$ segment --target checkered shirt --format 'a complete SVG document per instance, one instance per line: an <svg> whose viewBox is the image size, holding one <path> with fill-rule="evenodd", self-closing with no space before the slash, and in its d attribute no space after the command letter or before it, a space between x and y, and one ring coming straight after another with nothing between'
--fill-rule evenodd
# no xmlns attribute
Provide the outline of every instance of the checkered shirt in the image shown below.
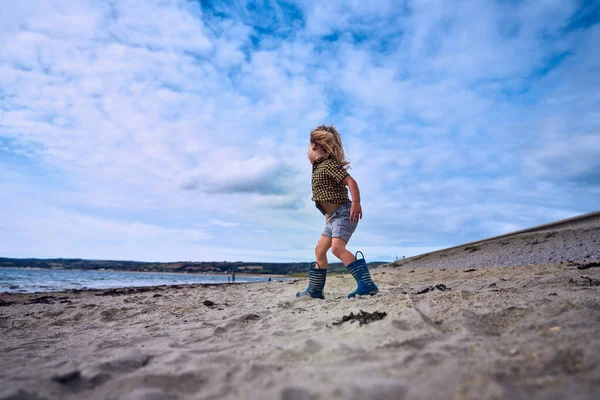
<svg viewBox="0 0 600 400"><path fill-rule="evenodd" d="M318 208L323 214L323 210L319 207L318 202L342 204L346 204L351 202L348 196L348 191L346 186L342 182L349 174L343 165L334 159L328 156L323 156L314 161L312 171L312 189L313 195L312 199Z"/></svg>

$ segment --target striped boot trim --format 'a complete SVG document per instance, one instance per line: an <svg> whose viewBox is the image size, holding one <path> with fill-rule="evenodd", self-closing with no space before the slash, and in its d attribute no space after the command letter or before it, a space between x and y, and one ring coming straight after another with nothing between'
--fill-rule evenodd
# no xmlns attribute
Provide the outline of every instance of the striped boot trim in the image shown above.
<svg viewBox="0 0 600 400"><path fill-rule="evenodd" d="M296 295L297 298L317 298L324 299L323 293L323 289L326 281L327 269L318 269L310 267L309 270L309 284L307 289L302 292L298 292Z"/></svg>
<svg viewBox="0 0 600 400"><path fill-rule="evenodd" d="M378 289L372 279L367 266L366 262L364 258L359 260L358 259L347 266L352 275L355 279L357 283L357 289L353 292L348 295L349 298L355 297L357 295L372 295L377 293Z"/></svg>
<svg viewBox="0 0 600 400"><path fill-rule="evenodd" d="M323 290L325 284L326 278L326 274L327 270L311 268L309 271L309 284L308 291L312 294L317 294Z"/></svg>

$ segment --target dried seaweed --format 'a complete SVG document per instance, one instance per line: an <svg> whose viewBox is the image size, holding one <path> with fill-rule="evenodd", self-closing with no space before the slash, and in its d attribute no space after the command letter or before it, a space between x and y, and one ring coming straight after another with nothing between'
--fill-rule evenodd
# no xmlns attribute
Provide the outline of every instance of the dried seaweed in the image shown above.
<svg viewBox="0 0 600 400"><path fill-rule="evenodd" d="M7 301L0 299L0 306L8 306L16 303L9 301Z"/></svg>
<svg viewBox="0 0 600 400"><path fill-rule="evenodd" d="M576 281L572 278L568 281L578 286L600 286L600 280L586 276L579 276L585 281L582 283Z"/></svg>
<svg viewBox="0 0 600 400"><path fill-rule="evenodd" d="M577 268L579 270L583 270L596 267L600 267L600 262L591 262L586 264L578 265Z"/></svg>
<svg viewBox="0 0 600 400"><path fill-rule="evenodd" d="M476 246L468 246L464 248L464 251L466 251L470 253L476 252L476 251L480 250L480 247Z"/></svg>
<svg viewBox="0 0 600 400"><path fill-rule="evenodd" d="M30 300L29 302L28 302L24 304L53 304L55 300L59 300L54 296L42 296Z"/></svg>
<svg viewBox="0 0 600 400"><path fill-rule="evenodd" d="M360 312L356 314L352 313L348 315L343 316L341 320L334 322L333 321L333 325L340 325L348 321L352 322L358 320L360 326L367 324L374 321L382 320L387 314L386 312L382 312L376 311L372 313L366 312L360 309Z"/></svg>
<svg viewBox="0 0 600 400"><path fill-rule="evenodd" d="M414 293L412 294L422 294L430 292L436 290L443 291L447 291L451 290L450 288L443 284L439 284L434 286L429 286L421 290Z"/></svg>
<svg viewBox="0 0 600 400"><path fill-rule="evenodd" d="M143 293L157 291L161 291L165 288L158 286L149 286L147 287L138 287L120 288L103 290L102 292L94 294L97 296L119 296L131 294ZM174 285L168 287L171 289L180 289L183 287Z"/></svg>

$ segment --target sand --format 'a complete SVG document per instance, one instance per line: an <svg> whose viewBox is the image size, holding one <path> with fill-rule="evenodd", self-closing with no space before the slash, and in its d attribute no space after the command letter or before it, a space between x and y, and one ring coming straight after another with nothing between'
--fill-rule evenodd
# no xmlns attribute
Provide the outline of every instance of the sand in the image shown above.
<svg viewBox="0 0 600 400"><path fill-rule="evenodd" d="M477 268L566 262L595 260L600 259L600 227L577 229L569 229L521 234L480 243L468 244L440 251L396 261L391 264L400 267L422 267L422 266L443 268L452 267Z"/></svg>
<svg viewBox="0 0 600 400"><path fill-rule="evenodd" d="M355 286L350 275L328 277L324 300L295 301L294 294L306 286L307 280L207 286L186 286L41 294L0 294L0 399L404 399L528 399L543 398L596 399L600 390L600 267L597 260L577 262L491 268L382 268L371 271L382 292L376 296L352 300L345 297ZM347 316L362 311L373 316L360 321Z"/></svg>

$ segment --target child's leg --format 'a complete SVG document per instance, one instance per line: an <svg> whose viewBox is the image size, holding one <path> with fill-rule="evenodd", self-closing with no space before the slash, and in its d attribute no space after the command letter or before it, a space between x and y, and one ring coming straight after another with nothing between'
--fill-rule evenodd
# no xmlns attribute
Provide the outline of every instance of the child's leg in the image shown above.
<svg viewBox="0 0 600 400"><path fill-rule="evenodd" d="M331 248L332 244L332 238L322 235L319 240L315 249L316 262L318 263L317 268L326 269L328 268L327 253L330 248Z"/></svg>
<svg viewBox="0 0 600 400"><path fill-rule="evenodd" d="M328 266L326 254L331 246L332 240L329 236L322 235L319 240L315 249L316 261L316 265L309 267L309 285L306 290L296 293L296 298L306 298L304 299L315 298L324 299L323 291L325 284Z"/></svg>
<svg viewBox="0 0 600 400"><path fill-rule="evenodd" d="M350 220L349 212L350 206L341 206L336 211L340 212L332 218L332 251L336 257L340 259L348 269L357 282L357 289L348 295L349 299L358 295L373 295L377 293L378 289L371 277L364 257L359 260L345 248L358 224Z"/></svg>
<svg viewBox="0 0 600 400"><path fill-rule="evenodd" d="M355 261L355 256L350 252L346 248L347 243L343 239L337 238L332 238L332 251L335 256L343 262L346 266Z"/></svg>
<svg viewBox="0 0 600 400"><path fill-rule="evenodd" d="M360 251L356 253L356 260L346 266L357 282L357 288L353 292L348 295L348 298L352 298L358 295L373 295L378 293L378 289L376 285L373 281L370 274L367 264L364 257ZM358 257L359 253L363 256L360 260Z"/></svg>
<svg viewBox="0 0 600 400"><path fill-rule="evenodd" d="M378 289L374 282L373 282L364 257L359 260L351 253L346 248L346 242L339 238L333 238L332 251L336 257L340 259L346 266L357 282L357 289L348 295L349 299L358 295L373 295L377 293Z"/></svg>

